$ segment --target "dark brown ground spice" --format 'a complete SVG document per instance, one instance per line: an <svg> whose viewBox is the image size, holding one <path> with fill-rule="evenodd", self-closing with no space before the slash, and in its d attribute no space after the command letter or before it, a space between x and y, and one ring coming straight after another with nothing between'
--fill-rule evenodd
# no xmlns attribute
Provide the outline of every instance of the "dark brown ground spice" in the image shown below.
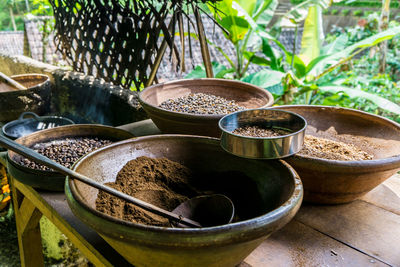
<svg viewBox="0 0 400 267"><path fill-rule="evenodd" d="M354 160L372 160L374 156L358 148L352 144L348 144L341 142L326 139L309 135L305 135L304 144L302 150L298 154L311 157L333 160L351 161Z"/></svg>
<svg viewBox="0 0 400 267"><path fill-rule="evenodd" d="M246 127L241 127L234 130L232 133L243 136L258 137L274 137L286 135L291 133L291 131L275 128L263 128L256 126L244 126Z"/></svg>
<svg viewBox="0 0 400 267"><path fill-rule="evenodd" d="M151 158L143 156L130 161L119 171L115 182L106 184L118 190L171 212L177 206L188 199L200 194L197 190L190 185L193 177L192 171L186 167L178 163L165 158ZM103 192L99 192L96 202L96 209L99 211L120 219L142 224L160 226L169 226L169 220L162 217L142 209L132 204L127 203L120 199Z"/></svg>

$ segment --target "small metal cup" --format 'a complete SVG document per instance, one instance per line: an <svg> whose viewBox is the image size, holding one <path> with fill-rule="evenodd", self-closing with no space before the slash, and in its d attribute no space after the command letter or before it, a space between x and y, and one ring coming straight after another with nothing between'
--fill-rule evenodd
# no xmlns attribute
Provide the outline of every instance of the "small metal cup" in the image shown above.
<svg viewBox="0 0 400 267"><path fill-rule="evenodd" d="M232 113L225 116L219 120L219 127L222 131L221 140L221 147L228 152L240 157L258 159L274 159L286 157L295 154L301 150L304 140L305 130L307 126L306 120L301 116L292 112L275 109L252 109ZM274 137L255 137L239 135L232 133L235 129L246 126L257 126L265 128L277 128L289 130L291 133L286 135Z"/></svg>

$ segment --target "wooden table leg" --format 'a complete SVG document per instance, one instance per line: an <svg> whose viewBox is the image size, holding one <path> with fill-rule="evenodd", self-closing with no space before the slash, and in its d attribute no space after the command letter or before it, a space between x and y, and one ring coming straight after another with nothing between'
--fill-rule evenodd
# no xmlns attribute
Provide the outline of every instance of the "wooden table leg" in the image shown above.
<svg viewBox="0 0 400 267"><path fill-rule="evenodd" d="M44 266L43 252L42 247L40 228L39 221L43 214L32 204L32 202L16 189L13 183L12 177L9 182L10 182L12 194L12 198L14 207L18 239L20 253L21 265L23 267L39 267Z"/></svg>

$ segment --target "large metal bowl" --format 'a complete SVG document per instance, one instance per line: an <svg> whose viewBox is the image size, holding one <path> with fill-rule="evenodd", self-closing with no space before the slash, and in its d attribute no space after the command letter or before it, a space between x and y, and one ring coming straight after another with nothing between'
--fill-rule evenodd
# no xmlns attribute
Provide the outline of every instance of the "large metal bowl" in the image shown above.
<svg viewBox="0 0 400 267"><path fill-rule="evenodd" d="M286 157L297 153L302 147L307 123L304 118L292 112L274 109L253 109L249 110L240 111L226 115L219 122L219 126L222 131L221 140L221 146L228 152L241 157L259 159L273 159ZM233 133L234 130L245 126L257 126L263 128L275 128L288 130L290 133L286 135L273 137L253 137L240 135Z"/></svg>
<svg viewBox="0 0 400 267"><path fill-rule="evenodd" d="M280 160L260 161L245 159L234 156L221 149L218 139L213 138L178 135L154 135L156 136L141 137L116 143L89 154L75 164L75 170L102 183L114 181L118 172L128 161L144 155L156 158L164 157L185 165L198 174L196 180L207 188L227 195L234 203L237 214L242 220L229 224L204 228L174 228L150 226L123 221L97 211L94 206L99 191L78 181L67 179L65 189L68 203L76 216L95 230L124 257L135 266L236 266L273 232L285 225L295 214L300 206L302 198L302 184L295 171L286 163Z"/></svg>
<svg viewBox="0 0 400 267"><path fill-rule="evenodd" d="M373 160L353 161L340 161L309 157L298 154L285 159L299 174L304 185L305 195L305 201L314 203L335 204L349 202L361 197L397 172L400 168L400 124L385 118L360 111L346 108L322 106L280 106L279 109L294 112L304 117L308 124L306 134L344 142L351 143L374 156ZM333 127L338 135L332 135Z"/></svg>
<svg viewBox="0 0 400 267"><path fill-rule="evenodd" d="M78 124L74 125L70 125L57 127L36 132L17 139L16 142L28 147L32 147L36 144L58 139L70 137L96 137L108 139L112 141L119 141L134 137L131 133L124 130L108 126L89 124ZM15 152L8 150L7 163L7 168L10 174L16 179L21 182L36 188L54 191L64 191L65 176L57 172L50 170L38 170L25 167L18 163L18 157L22 157Z"/></svg>
<svg viewBox="0 0 400 267"><path fill-rule="evenodd" d="M194 93L204 93L219 96L231 100L235 100L236 103L249 109L268 107L273 104L273 96L266 90L250 84L238 81L219 79L198 79L178 80L150 86L142 91L139 96L139 100L143 108L159 129L164 133L176 133L220 137L221 132L218 126L218 121L225 115L206 115L192 114L169 111L158 107L164 101L170 99L174 99Z"/></svg>

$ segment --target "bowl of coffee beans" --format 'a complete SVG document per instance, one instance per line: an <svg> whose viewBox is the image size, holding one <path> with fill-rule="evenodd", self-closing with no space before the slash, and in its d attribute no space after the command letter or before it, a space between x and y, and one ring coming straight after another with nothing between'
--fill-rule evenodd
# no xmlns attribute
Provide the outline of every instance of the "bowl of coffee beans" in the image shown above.
<svg viewBox="0 0 400 267"><path fill-rule="evenodd" d="M132 138L133 134L124 130L108 126L91 124L75 124L48 129L40 131L19 138L15 141L27 147L28 147L70 169L76 161L87 154L99 148L107 146L114 142ZM6 157L9 173L16 179L21 182L36 188L54 191L64 191L65 176L43 165L28 159L14 152L9 150Z"/></svg>
<svg viewBox="0 0 400 267"><path fill-rule="evenodd" d="M361 197L400 170L400 124L386 118L357 110L338 107L293 105L291 106L279 106L278 109L298 113L306 119L308 125L306 130L303 148L296 154L285 159L299 174L304 185L305 195L305 201L314 203L329 204L336 204L350 202Z"/></svg>
<svg viewBox="0 0 400 267"><path fill-rule="evenodd" d="M164 133L174 133L220 137L221 132L218 126L218 122L224 115L241 110L268 107L273 104L273 96L266 90L250 84L238 81L219 79L208 79L192 79L172 81L151 86L143 90L139 96L139 100L143 108L159 129Z"/></svg>
<svg viewBox="0 0 400 267"><path fill-rule="evenodd" d="M301 148L303 144L304 134L307 124L306 120L298 114L291 112L274 109L253 109L240 111L224 116L219 122L219 126L222 132L221 139L221 146L228 152L241 157L259 159L273 159L286 157L297 153Z"/></svg>

